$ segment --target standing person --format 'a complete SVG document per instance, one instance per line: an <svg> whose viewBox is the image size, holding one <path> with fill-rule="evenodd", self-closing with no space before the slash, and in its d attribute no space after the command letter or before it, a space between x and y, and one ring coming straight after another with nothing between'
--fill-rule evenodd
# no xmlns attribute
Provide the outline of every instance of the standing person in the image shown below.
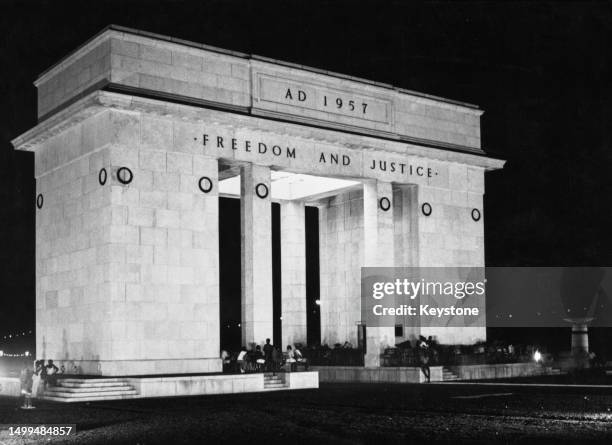
<svg viewBox="0 0 612 445"><path fill-rule="evenodd" d="M428 383L430 382L429 351L429 347L426 340L423 336L420 336L418 345L419 359L422 371Z"/></svg>
<svg viewBox="0 0 612 445"><path fill-rule="evenodd" d="M53 360L48 360L48 364L45 366L46 372L46 383L50 386L55 386L56 378L56 374L58 373L59 369L53 362ZM45 388L46 390L46 386L45 384Z"/></svg>
<svg viewBox="0 0 612 445"><path fill-rule="evenodd" d="M44 359L41 359L40 362L40 373L39 371L40 379L39 388L42 387L39 391L44 392L47 386L48 381L47 370L46 366L45 365Z"/></svg>
<svg viewBox="0 0 612 445"><path fill-rule="evenodd" d="M273 347L271 359L272 363L272 370L274 376L276 372L276 371L280 369L281 359L281 352L279 346L274 346L276 347Z"/></svg>
<svg viewBox="0 0 612 445"><path fill-rule="evenodd" d="M265 345L263 347L263 351L265 362L265 367L268 371L273 367L272 358L272 353L274 349L273 345L270 343L270 339L268 338L267 337Z"/></svg>
<svg viewBox="0 0 612 445"><path fill-rule="evenodd" d="M21 393L24 398L23 402L22 409L30 409L35 408L32 406L31 399L32 395L33 375L34 373L31 365L25 365L20 374Z"/></svg>
<svg viewBox="0 0 612 445"><path fill-rule="evenodd" d="M42 376L41 376L44 363L41 359L34 362L33 384L32 385L32 397L37 399L40 395L41 384L41 380Z"/></svg>
<svg viewBox="0 0 612 445"><path fill-rule="evenodd" d="M438 358L439 354L437 346L437 342L435 338L431 336L429 336L427 340L427 344L429 352L430 361L433 365L437 365L438 363Z"/></svg>

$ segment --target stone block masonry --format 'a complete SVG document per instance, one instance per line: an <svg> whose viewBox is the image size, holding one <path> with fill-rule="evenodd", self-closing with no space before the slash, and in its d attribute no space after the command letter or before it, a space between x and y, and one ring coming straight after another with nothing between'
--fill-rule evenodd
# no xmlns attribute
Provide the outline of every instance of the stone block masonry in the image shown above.
<svg viewBox="0 0 612 445"><path fill-rule="evenodd" d="M220 370L218 356L218 169L217 160L202 155L167 152L165 129L161 123L154 137L140 128L150 128L151 121L131 115L106 111L82 121L64 135L53 137L37 155L37 190L44 200L37 216L37 349L40 355L80 365L85 373L111 375L180 372L211 372ZM212 188L207 194L198 185L203 176L209 179ZM129 169L132 182L121 184L120 169ZM56 155L61 147L71 150L61 159Z"/></svg>
<svg viewBox="0 0 612 445"><path fill-rule="evenodd" d="M339 129L358 130L367 134L390 136L395 139L408 138L415 141L434 141L438 144L480 152L480 116L482 112L477 107L400 89L386 85L235 52L119 27L111 26L44 73L37 81L39 118L51 115L86 92L109 85L132 91L158 94L183 100L241 110L254 115L274 117Z"/></svg>
<svg viewBox="0 0 612 445"><path fill-rule="evenodd" d="M36 200L36 284L37 354L90 374L130 375L220 372L219 279L219 164L225 176L241 175L241 238L242 334L243 344L260 344L273 333L271 227L272 171L348 180L354 185L321 194L315 190L281 203L282 336L284 344L306 341L305 249L304 204L319 207L321 335L323 343L357 343L357 327L360 323L360 267L369 266L484 266L483 200L485 171L503 167L503 161L486 157L480 146L480 110L476 107L346 76L118 27L109 27L41 75L35 83L38 89L39 124L12 142L17 149L35 152ZM413 325L399 340L391 328L370 328L366 330L367 365L378 367L378 352L411 335L437 335L440 342L468 343L484 337L484 330L463 328L430 332Z"/></svg>

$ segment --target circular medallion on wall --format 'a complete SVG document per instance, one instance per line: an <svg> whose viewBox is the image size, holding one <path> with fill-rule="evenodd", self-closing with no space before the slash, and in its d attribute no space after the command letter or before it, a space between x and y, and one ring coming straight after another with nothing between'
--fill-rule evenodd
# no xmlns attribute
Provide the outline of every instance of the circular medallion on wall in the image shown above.
<svg viewBox="0 0 612 445"><path fill-rule="evenodd" d="M36 200L36 205L38 209L41 209L43 207L43 203L44 199L42 194L38 194Z"/></svg>
<svg viewBox="0 0 612 445"><path fill-rule="evenodd" d="M209 178L204 176L199 179L198 185L200 190L204 193L208 193L212 190L213 186L212 180Z"/></svg>
<svg viewBox="0 0 612 445"><path fill-rule="evenodd" d="M263 199L267 197L269 193L269 190L267 185L262 183L258 183L260 184L257 184L255 189L256 193L259 198Z"/></svg>
<svg viewBox="0 0 612 445"><path fill-rule="evenodd" d="M481 213L478 209L474 208L473 210L472 208L471 215L472 219L477 222L478 221L481 219Z"/></svg>
<svg viewBox="0 0 612 445"><path fill-rule="evenodd" d="M133 174L131 170L129 168L125 167L120 167L117 171L117 178L120 183L126 185L130 183L133 179Z"/></svg>
<svg viewBox="0 0 612 445"><path fill-rule="evenodd" d="M105 185L105 184L107 181L107 170L104 168L102 168L99 172L98 178L100 186L101 185Z"/></svg>
<svg viewBox="0 0 612 445"><path fill-rule="evenodd" d="M389 198L385 197L384 197L379 200L379 204L380 208L384 211L388 211L389 210L391 206L391 202Z"/></svg>
<svg viewBox="0 0 612 445"><path fill-rule="evenodd" d="M432 207L429 203L425 202L426 203L423 203L421 207L422 213L426 216L430 216L432 212Z"/></svg>

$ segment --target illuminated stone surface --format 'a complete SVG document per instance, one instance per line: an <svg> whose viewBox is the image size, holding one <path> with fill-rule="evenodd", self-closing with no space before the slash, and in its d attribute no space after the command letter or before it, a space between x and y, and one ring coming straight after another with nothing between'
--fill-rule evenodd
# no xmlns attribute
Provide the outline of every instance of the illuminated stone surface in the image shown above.
<svg viewBox="0 0 612 445"><path fill-rule="evenodd" d="M367 265L428 266L484 266L483 220L472 220L473 207L483 212L484 171L501 168L504 162L485 157L480 147L480 114L478 107L343 76L116 27L109 28L41 75L37 81L40 124L12 142L17 149L35 151L35 177L44 202L36 214L36 306L38 355L68 364L78 364L85 373L112 375L203 372L219 371L219 298L218 223L219 181L241 177L243 341L260 344L272 334L271 200L282 199L283 338L283 342L305 341L304 204L319 207L322 342L357 344L357 325L360 321L360 267ZM406 328L404 338L420 334L438 336L440 342L468 343L485 337L484 328L423 330ZM369 354L396 342L392 329L367 330ZM273 188L275 180L284 187L261 198L254 191L258 183ZM117 170L128 167L134 178L126 185L117 180ZM381 197L390 199L390 210L380 210ZM325 183L324 178L346 179L355 182ZM309 175L308 182L301 182L289 173ZM422 214L422 203L431 205L431 216ZM99 181L101 168L108 173L104 186ZM204 193L201 179L212 187ZM377 359L369 356L368 363L377 366Z"/></svg>

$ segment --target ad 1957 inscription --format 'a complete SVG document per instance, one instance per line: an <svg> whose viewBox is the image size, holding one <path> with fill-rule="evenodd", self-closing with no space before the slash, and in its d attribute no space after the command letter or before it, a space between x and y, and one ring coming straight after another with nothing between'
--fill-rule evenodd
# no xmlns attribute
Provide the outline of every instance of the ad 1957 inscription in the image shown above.
<svg viewBox="0 0 612 445"><path fill-rule="evenodd" d="M347 90L339 90L322 86L308 82L301 82L258 74L259 102L295 107L323 113L327 113L379 123L390 123L390 112L391 102L360 93ZM304 115L310 118L315 116Z"/></svg>

